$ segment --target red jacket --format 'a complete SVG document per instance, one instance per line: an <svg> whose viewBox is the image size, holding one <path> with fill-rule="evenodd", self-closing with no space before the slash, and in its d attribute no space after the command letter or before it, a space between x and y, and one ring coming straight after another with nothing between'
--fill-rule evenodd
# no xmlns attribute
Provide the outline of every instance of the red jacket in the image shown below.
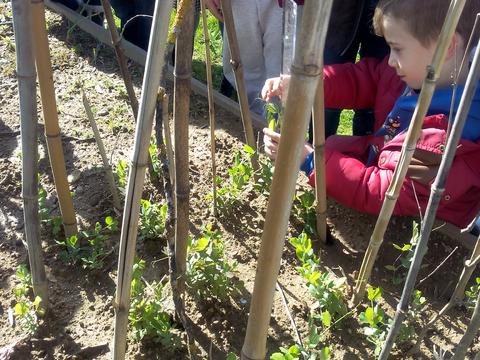
<svg viewBox="0 0 480 360"><path fill-rule="evenodd" d="M374 142L378 142L378 137L330 136L326 143L326 178L327 194L338 202L363 212L375 214L379 213L401 151L406 134L401 133L388 142L381 148L374 166L366 166L365 161L369 146ZM376 122L375 130L379 129L406 85L387 64L387 60L364 59L358 63L326 66L324 71L325 85L325 106L333 108L374 108ZM437 217L460 227L466 226L480 210L480 141L474 142L462 139L446 183L446 188L439 206ZM418 215L419 211L415 194L424 213L430 194L430 187L414 180L407 176L404 183L394 211L394 215ZM445 144L447 120L444 114L425 117L422 133L417 148L441 155ZM310 183L314 185L314 170L310 175Z"/></svg>

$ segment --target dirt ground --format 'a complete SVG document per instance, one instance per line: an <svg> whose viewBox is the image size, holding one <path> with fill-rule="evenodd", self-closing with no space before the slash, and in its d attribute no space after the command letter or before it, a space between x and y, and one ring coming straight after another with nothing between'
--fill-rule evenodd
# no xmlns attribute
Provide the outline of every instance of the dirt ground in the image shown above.
<svg viewBox="0 0 480 360"><path fill-rule="evenodd" d="M38 334L30 338L18 327L12 327L8 320L8 309L14 305L15 268L28 262L26 250L23 243L24 231L21 191L21 151L18 96L13 33L8 3L0 3L5 20L0 25L0 194L0 347L16 344L14 359L110 359L109 347L113 334L114 311L112 305L115 289L118 252L110 255L104 270L96 273L64 264L58 257L58 247L48 231L42 229L43 246L49 284L51 310L42 321ZM81 227L87 228L108 215L114 215L110 198L103 175L100 157L81 102L80 87L82 83L93 106L107 151L115 165L119 159L128 159L133 144L134 125L113 51L101 45L60 17L49 13L48 22L50 45L67 172L73 177L74 204ZM229 352L240 354L246 327L258 253L268 198L247 192L242 197L242 206L231 215L215 219L205 195L211 192L208 116L207 99L193 95L191 99L191 113L189 133L190 151L190 227L193 234L199 233L202 224L213 223L220 228L227 243L227 255L238 262L238 276L246 286L242 295L221 303L208 299L197 301L187 297L187 315L191 320L199 351L205 358L224 359ZM350 288L358 270L376 219L329 202L328 219L335 242L329 246L315 244L319 251L325 271L331 271L338 276L345 274ZM385 306L391 316L401 293L401 287L392 285L391 274L384 267L394 262L399 253L391 245L409 243L413 219L395 218L390 225L373 271L371 284L384 288ZM306 337L308 308L312 303L308 290L295 268L298 264L292 247L286 244L279 279L301 335ZM422 320L427 319L444 305L452 292L468 251L460 247L421 287L429 305ZM325 340L332 349L332 359L373 359L373 347L367 341L356 318L349 318ZM444 317L429 334L416 359L431 359L433 347L452 350L465 330L469 314L465 308L457 308ZM217 108L217 163L223 177L233 162L233 152L242 147L242 127L239 118ZM294 343L294 333L283 302L276 292L267 346L269 354ZM46 148L40 98L38 98L39 120L38 131L41 181L48 194L48 204L54 216L59 214ZM163 252L164 238L155 243L138 242L137 254L147 262L149 279L159 279L167 272L167 263ZM127 359L187 359L185 350L172 351L154 343L137 343L129 339L127 351ZM450 240L434 232L419 279L431 273L457 246ZM144 69L130 63L138 97ZM162 197L147 180L143 197L161 202ZM406 343L394 351L392 359L408 359ZM289 235L298 235L298 226L291 225ZM299 189L308 187L303 177L299 183ZM117 233L110 241L113 247L120 237ZM474 352L480 351L477 337Z"/></svg>

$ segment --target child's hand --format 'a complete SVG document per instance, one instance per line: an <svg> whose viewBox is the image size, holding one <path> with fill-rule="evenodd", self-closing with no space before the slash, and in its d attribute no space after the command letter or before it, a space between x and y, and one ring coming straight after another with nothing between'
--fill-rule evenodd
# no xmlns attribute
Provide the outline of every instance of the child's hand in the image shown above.
<svg viewBox="0 0 480 360"><path fill-rule="evenodd" d="M268 128L264 128L263 130L264 136L264 145L265 153L273 160L275 160L277 154L280 138L280 134Z"/></svg>
<svg viewBox="0 0 480 360"><path fill-rule="evenodd" d="M270 101L272 97L279 96L281 99L286 93L286 89L288 88L288 84L291 76L282 76L280 77L267 79L264 85L261 93L264 100L268 102Z"/></svg>
<svg viewBox="0 0 480 360"><path fill-rule="evenodd" d="M265 153L273 160L275 160L277 155L280 140L281 136L280 134L268 128L263 128L264 138L264 145ZM305 143L302 153L301 158L302 163L310 153L312 153L314 150L310 144Z"/></svg>

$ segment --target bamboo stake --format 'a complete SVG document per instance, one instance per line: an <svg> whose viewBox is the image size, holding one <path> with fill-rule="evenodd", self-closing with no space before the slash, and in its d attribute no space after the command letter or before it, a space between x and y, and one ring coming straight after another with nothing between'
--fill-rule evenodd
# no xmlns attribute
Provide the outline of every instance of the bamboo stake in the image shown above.
<svg viewBox="0 0 480 360"><path fill-rule="evenodd" d="M33 33L35 37L34 46L36 64L42 102L45 126L45 133L49 157L63 221L65 236L68 237L77 233L77 224L71 195L68 182L59 124L58 119L52 70L49 49L48 38L46 30L45 13L43 0L32 0L32 13Z"/></svg>
<svg viewBox="0 0 480 360"><path fill-rule="evenodd" d="M209 110L210 130L210 146L212 163L211 167L212 171L212 180L213 202L213 208L214 216L217 217L217 201L216 178L216 167L215 154L216 150L215 137L215 112L213 94L213 85L211 65L210 46L210 38L208 29L207 18L204 0L200 1L201 6L203 29L205 41L205 47L206 69L207 77L208 99Z"/></svg>
<svg viewBox="0 0 480 360"><path fill-rule="evenodd" d="M477 86L480 76L480 47L477 47L474 59L470 69L464 91L461 98L458 110L453 123L451 135L448 139L443 157L435 180L431 187L431 191L430 196L418 241L399 304L381 353L379 359L387 359L396 337L399 331L410 301L415 285L416 279L421 267L422 260L428 248L428 242L435 220L435 216L443 194L445 190L446 180L454 160L457 147L461 138L463 129ZM459 7L459 15L462 11L462 7Z"/></svg>
<svg viewBox="0 0 480 360"><path fill-rule="evenodd" d="M246 334L242 351L242 359L251 360L264 359L266 354L266 340L276 282L279 270L285 235L287 230L290 212L304 144L304 138L310 117L319 78L322 74L322 63L324 44L332 2L332 0L326 1L306 1L301 30L298 35L298 46L295 52L285 110L285 119L282 129L283 136L280 143L266 216L260 251L257 266L255 282Z"/></svg>
<svg viewBox="0 0 480 360"><path fill-rule="evenodd" d="M12 0L13 24L14 28L16 51L16 70L17 74L20 108L22 151L22 195L24 211L25 234L29 259L30 269L32 276L32 284L34 293L42 299L42 308L48 308L48 284L45 272L40 235L40 225L38 211L38 169L37 124L36 79L34 57L32 47L32 28L30 3L22 0Z"/></svg>
<svg viewBox="0 0 480 360"><path fill-rule="evenodd" d="M456 351L454 355L451 360L462 360L466 359L466 354L470 345L473 341L480 328L480 293L479 293L472 317L470 322L464 335L457 346Z"/></svg>
<svg viewBox="0 0 480 360"><path fill-rule="evenodd" d="M168 25L172 6L171 2L156 0L146 66L143 82L141 99L135 137L135 146L129 174L120 241L117 288L115 300L115 326L113 344L113 360L121 360L125 358L127 330L133 265L137 235L139 209L147 163L149 146L157 95L163 64L165 45L168 32Z"/></svg>
<svg viewBox="0 0 480 360"><path fill-rule="evenodd" d="M170 126L168 104L169 106L169 95L165 93L163 97L163 102L162 106L164 131L166 150L167 157L169 164L169 173L172 190L174 191L175 187L174 181L175 177L174 168L175 170L175 161L174 157L172 139ZM172 200L175 202L175 199Z"/></svg>
<svg viewBox="0 0 480 360"><path fill-rule="evenodd" d="M111 40L114 47L117 59L120 69L125 85L135 119L137 119L138 111L138 101L136 97L130 73L128 69L127 61L122 48L121 43L121 38L117 30L111 9L111 5L109 0L101 0L104 11L105 16L111 36Z"/></svg>
<svg viewBox="0 0 480 360"><path fill-rule="evenodd" d="M432 63L427 70L427 75L424 81L417 105L412 118L402 149L399 161L396 167L390 184L387 190L383 204L370 240L369 245L363 260L354 292L353 303L355 305L359 304L363 298L367 282L369 278L387 227L393 212L409 166L418 142L421 132L423 121L430 104L439 74L440 74L447 51L466 0L452 0L443 28L439 36L438 45L433 57Z"/></svg>
<svg viewBox="0 0 480 360"><path fill-rule="evenodd" d="M246 86L244 78L243 67L241 60L239 47L237 39L233 12L232 11L231 0L220 0L224 22L231 58L230 62L233 70L240 107L240 111L247 145L256 151L257 147L256 146L248 100ZM259 170L258 157L258 153L256 152L252 158L252 165L255 171Z"/></svg>
<svg viewBox="0 0 480 360"><path fill-rule="evenodd" d="M105 172L105 176L112 196L112 201L113 205L116 210L121 211L122 209L117 187L116 186L112 169L107 156L105 148L92 112L90 104L86 95L83 89L81 91L83 104L90 124L92 128L97 145L101 156Z"/></svg>
<svg viewBox="0 0 480 360"><path fill-rule="evenodd" d="M175 182L176 212L175 245L175 251L176 265L178 280L178 289L182 294L185 289L185 281L184 277L186 269L187 246L189 231L189 163L188 148L190 94L191 88L191 72L193 48L192 39L193 33L194 17L193 4L192 0L181 0L179 7L179 11L184 11L183 21L180 25L180 31L176 38L175 54L174 109Z"/></svg>
<svg viewBox="0 0 480 360"><path fill-rule="evenodd" d="M323 77L319 77L313 111L314 152L315 174L316 215L316 224L317 232L321 241L325 243L327 242L327 224L326 220L327 204L325 168L325 121L324 96Z"/></svg>
<svg viewBox="0 0 480 360"><path fill-rule="evenodd" d="M172 184L171 180L172 172L169 165L167 148L163 140L162 130L165 120L168 121L168 116L165 117L165 108L168 114L168 97L162 95L157 102L157 109L155 118L156 122L157 144L157 150L161 165L161 170L163 174L163 186L167 207L167 211L165 223L165 235L167 239L169 263L169 276L172 289L172 296L176 313L182 324L187 335L187 342L191 351L190 345L193 344L193 338L191 328L186 316L184 304L181 293L178 289L178 279L176 266L175 249L175 207ZM167 98L167 104L164 103Z"/></svg>
<svg viewBox="0 0 480 360"><path fill-rule="evenodd" d="M436 321L453 307L462 301L464 297L465 289L477 265L475 261L480 255L480 237L479 237L472 253L470 259L465 262L464 267L458 281L455 289L450 299L446 305L436 314L432 317L428 323L424 326L417 338L416 343L409 352L411 354L418 352L421 344L429 329Z"/></svg>

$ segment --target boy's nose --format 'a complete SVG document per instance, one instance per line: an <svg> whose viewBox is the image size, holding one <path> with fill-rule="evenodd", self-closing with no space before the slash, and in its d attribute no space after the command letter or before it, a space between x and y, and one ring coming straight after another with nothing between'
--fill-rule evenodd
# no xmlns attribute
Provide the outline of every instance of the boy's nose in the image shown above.
<svg viewBox="0 0 480 360"><path fill-rule="evenodd" d="M388 59L388 65L394 68L397 68L398 63L397 63L396 59L392 54L391 52Z"/></svg>

